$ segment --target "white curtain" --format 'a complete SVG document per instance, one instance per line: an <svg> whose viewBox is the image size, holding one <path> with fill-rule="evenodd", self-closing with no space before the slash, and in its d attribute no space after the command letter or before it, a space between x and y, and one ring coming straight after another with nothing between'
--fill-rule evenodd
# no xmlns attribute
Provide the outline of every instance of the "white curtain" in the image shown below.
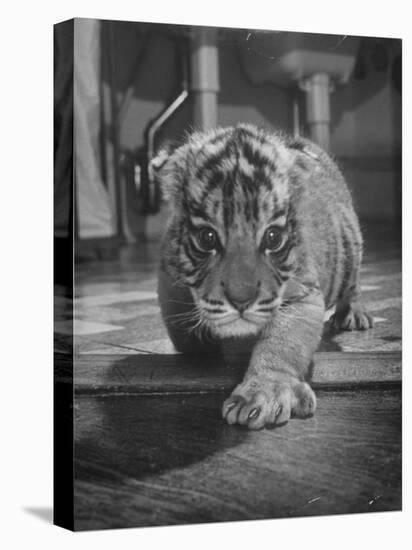
<svg viewBox="0 0 412 550"><path fill-rule="evenodd" d="M90 238L109 237L115 235L115 221L110 205L109 195L102 181L100 166L99 136L100 124L100 21L88 19L75 19L74 27L74 159L76 190L76 203L79 234L79 238Z"/></svg>

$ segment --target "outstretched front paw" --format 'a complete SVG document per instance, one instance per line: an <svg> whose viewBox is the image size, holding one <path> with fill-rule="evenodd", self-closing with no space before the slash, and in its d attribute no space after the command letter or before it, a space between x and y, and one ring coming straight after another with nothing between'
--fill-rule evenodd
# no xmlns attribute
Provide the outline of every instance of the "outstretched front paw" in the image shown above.
<svg viewBox="0 0 412 550"><path fill-rule="evenodd" d="M230 424L238 424L245 425L252 429L260 429L266 426L272 426L284 424L293 416L302 418L314 415L316 407L316 398L314 392L307 383L295 380L274 382L256 377L243 382L235 388L230 397L224 402L222 410L223 417Z"/></svg>

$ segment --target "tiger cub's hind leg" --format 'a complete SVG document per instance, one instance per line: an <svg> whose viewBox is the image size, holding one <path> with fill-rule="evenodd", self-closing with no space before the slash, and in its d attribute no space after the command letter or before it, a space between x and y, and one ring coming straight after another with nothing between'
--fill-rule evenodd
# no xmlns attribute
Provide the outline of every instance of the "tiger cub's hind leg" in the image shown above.
<svg viewBox="0 0 412 550"><path fill-rule="evenodd" d="M336 276L341 279L340 290L336 302L336 307L335 312L330 321L330 328L335 332L341 331L366 330L373 327L373 317L368 314L360 299L361 291L360 274L363 252L363 241L358 221L356 216L353 210L344 209L342 212L341 222L342 248L343 255L342 256L343 272L337 274Z"/></svg>
<svg viewBox="0 0 412 550"><path fill-rule="evenodd" d="M330 320L330 326L333 332L359 330L366 330L373 327L373 317L367 312L360 299L360 288L359 273L356 273L356 280L354 284L349 286L337 303L336 306L335 312Z"/></svg>
<svg viewBox="0 0 412 550"><path fill-rule="evenodd" d="M332 330L336 332L343 331L362 330L366 330L373 327L373 317L368 313L360 302L356 301L342 301L337 304L335 313L332 317L330 322Z"/></svg>

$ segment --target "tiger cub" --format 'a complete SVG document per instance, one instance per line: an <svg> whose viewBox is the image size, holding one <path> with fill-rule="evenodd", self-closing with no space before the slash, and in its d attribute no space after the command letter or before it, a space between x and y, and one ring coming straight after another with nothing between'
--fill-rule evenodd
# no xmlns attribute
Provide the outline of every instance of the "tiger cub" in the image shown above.
<svg viewBox="0 0 412 550"><path fill-rule="evenodd" d="M337 330L368 329L373 321L359 302L360 290L359 276L362 253L362 237L350 194L342 175L330 157L316 145L303 138L292 138L260 130L252 125L241 124L189 136L184 144L171 153L162 152L152 163L153 174L158 177L172 209L163 242L158 292L163 318L176 350L183 352L217 349L224 339L254 337L250 363L243 380L223 404L222 414L228 423L245 425L253 429L285 423L291 416L304 417L312 415L316 407L316 396L306 381L310 364L321 338L325 310L336 304L332 325Z"/></svg>

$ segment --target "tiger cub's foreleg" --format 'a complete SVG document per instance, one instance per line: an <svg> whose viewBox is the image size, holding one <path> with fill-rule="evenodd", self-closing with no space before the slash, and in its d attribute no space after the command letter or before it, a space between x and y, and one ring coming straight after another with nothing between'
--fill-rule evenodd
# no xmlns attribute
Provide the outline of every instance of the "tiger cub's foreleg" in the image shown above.
<svg viewBox="0 0 412 550"><path fill-rule="evenodd" d="M255 346L248 369L242 382L233 391L230 397L224 402L222 414L229 424L241 424L253 429L259 429L268 425L277 425L288 421L291 416L303 417L312 415L316 408L316 396L305 380L311 362L321 337L325 307L323 297L319 289L315 289L300 301L290 305L279 311Z"/></svg>

